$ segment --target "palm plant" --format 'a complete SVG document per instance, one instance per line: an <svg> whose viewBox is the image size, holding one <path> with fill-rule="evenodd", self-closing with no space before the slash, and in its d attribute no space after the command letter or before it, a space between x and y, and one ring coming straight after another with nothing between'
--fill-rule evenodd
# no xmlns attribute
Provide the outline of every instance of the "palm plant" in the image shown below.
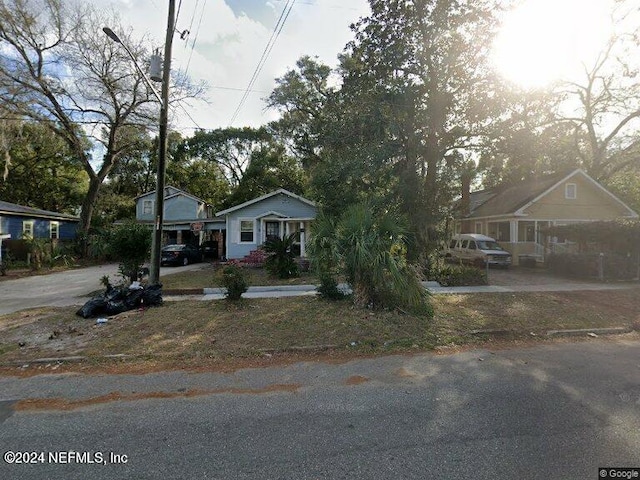
<svg viewBox="0 0 640 480"><path fill-rule="evenodd" d="M404 225L400 219L387 212L377 213L367 204L357 204L348 208L336 222L321 216L315 227L311 250L320 272L334 268L343 272L353 291L354 303L359 306L388 307L403 307L415 310L421 310L428 307L427 294L416 274L406 262L406 238Z"/></svg>
<svg viewBox="0 0 640 480"><path fill-rule="evenodd" d="M282 238L276 237L269 238L265 243L263 247L268 254L265 263L265 267L270 274L278 277L284 279L298 276L298 268L293 251L293 247L296 239L296 232Z"/></svg>

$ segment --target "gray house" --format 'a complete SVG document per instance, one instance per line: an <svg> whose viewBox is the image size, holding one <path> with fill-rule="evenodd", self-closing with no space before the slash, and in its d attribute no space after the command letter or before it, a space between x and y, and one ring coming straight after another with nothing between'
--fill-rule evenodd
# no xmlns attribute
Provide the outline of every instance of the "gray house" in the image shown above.
<svg viewBox="0 0 640 480"><path fill-rule="evenodd" d="M314 202L288 191L284 189L279 189L268 194L222 211L216 213L218 217L225 216L226 242L226 258L231 259L239 259L244 257L264 243L269 237L283 237L297 232L296 242L299 246L301 258L306 256L306 243L309 236L310 224L317 214L317 208Z"/></svg>
<svg viewBox="0 0 640 480"><path fill-rule="evenodd" d="M225 223L225 219L214 217L211 206L201 199L173 186L165 186L164 193L163 244L188 244L199 245L204 241L210 240L218 242L220 250L220 256L224 254L223 250ZM155 211L155 190L136 197L136 220L141 223L153 224Z"/></svg>

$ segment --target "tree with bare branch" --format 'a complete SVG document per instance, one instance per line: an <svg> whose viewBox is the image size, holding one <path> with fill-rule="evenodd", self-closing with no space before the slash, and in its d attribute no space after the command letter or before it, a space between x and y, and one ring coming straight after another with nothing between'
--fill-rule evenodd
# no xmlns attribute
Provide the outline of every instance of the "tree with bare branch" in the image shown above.
<svg viewBox="0 0 640 480"><path fill-rule="evenodd" d="M556 110L556 121L572 125L574 131L575 147L584 168L597 180L606 181L618 172L634 165L640 167L640 64L637 53L640 48L640 25L637 21L638 14L637 3L626 0L617 0L614 4L611 21L614 31L592 63L583 63L582 73L576 80L559 82L557 92L558 106Z"/></svg>
<svg viewBox="0 0 640 480"><path fill-rule="evenodd" d="M0 59L0 97L6 111L17 118L41 122L62 139L81 163L89 179L89 187L80 212L80 229L85 235L89 231L95 202L101 185L122 156L135 146L131 143L138 137L130 132L141 127L153 129L158 122L159 103L121 46L108 40L102 30L102 26L110 26L128 47L140 65L150 52L145 39L137 39L121 26L117 14L99 12L94 7L58 0L0 0L0 37L2 48ZM173 103L201 95L205 85L194 85L183 75L174 75L174 83L171 87Z"/></svg>

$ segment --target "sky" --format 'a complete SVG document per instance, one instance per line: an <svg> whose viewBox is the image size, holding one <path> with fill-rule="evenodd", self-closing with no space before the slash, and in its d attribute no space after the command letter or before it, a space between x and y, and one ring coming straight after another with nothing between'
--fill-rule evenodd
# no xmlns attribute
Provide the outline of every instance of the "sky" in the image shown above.
<svg viewBox="0 0 640 480"><path fill-rule="evenodd" d="M369 13L367 0L296 0L244 104L232 121L247 87L285 7L288 0L175 0L179 9L173 43L172 70L186 70L194 81L205 80L209 86L206 96L207 102L191 102L173 113L171 127L189 136L198 128L207 129L250 126L257 127L277 118L277 111L266 109L265 99L275 86L275 79L295 67L295 62L303 55L317 56L319 60L333 67L337 65L337 56L354 36L348 26ZM113 7L120 15L122 25L141 37L146 35L163 51L166 33L169 1L165 0L92 0L99 7ZM180 32L189 31L182 40Z"/></svg>
<svg viewBox="0 0 640 480"><path fill-rule="evenodd" d="M369 13L368 0L176 0L178 11L172 58L172 71L186 70L194 81L205 80L209 86L205 101L195 102L173 112L171 128L189 136L198 128L209 129L229 127L259 126L277 118L277 111L266 109L265 99L274 88L276 79L294 67L297 59L304 55L317 56L320 61L334 67L347 42L354 38L349 26ZM499 72L520 87L531 89L542 88L561 77L566 78L582 71L582 61L593 59L609 33L608 14L613 0L586 2L582 0L514 0L515 7L504 15L502 29L495 43L494 62ZM101 8L113 8L120 14L123 27L137 36L147 36L161 49L164 44L167 24L168 0L89 0ZM249 83L272 36L275 42L242 107L238 110ZM286 6L293 2L293 6L278 36L275 28Z"/></svg>

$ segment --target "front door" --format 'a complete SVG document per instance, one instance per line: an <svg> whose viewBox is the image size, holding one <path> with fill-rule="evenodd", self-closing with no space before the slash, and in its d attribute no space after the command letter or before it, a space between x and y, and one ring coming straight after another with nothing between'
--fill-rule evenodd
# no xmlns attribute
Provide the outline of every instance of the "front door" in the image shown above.
<svg viewBox="0 0 640 480"><path fill-rule="evenodd" d="M266 240L268 240L274 238L280 238L280 222L267 221L266 223L265 221L265 228Z"/></svg>

